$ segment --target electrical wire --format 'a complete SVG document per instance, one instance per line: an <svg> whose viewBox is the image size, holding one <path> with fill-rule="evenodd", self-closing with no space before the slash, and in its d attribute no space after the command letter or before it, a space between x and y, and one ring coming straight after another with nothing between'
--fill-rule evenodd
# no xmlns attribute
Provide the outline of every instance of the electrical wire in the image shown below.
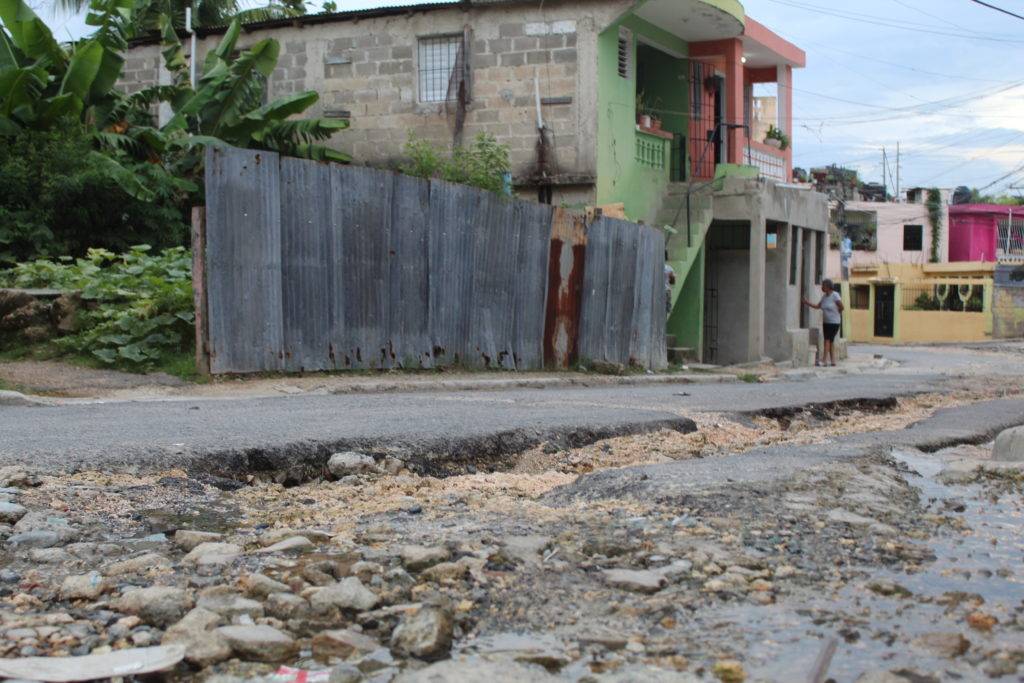
<svg viewBox="0 0 1024 683"><path fill-rule="evenodd" d="M906 70L924 75L984 83L1008 84L1013 82L1004 80L983 78L975 76L963 76L921 69L903 64L880 59L852 51L846 50L830 45L811 40L803 40L802 43L814 45L830 50L856 57L862 60L870 61Z"/></svg>
<svg viewBox="0 0 1024 683"><path fill-rule="evenodd" d="M770 2L834 17L880 26L950 37L993 42L1021 44L1024 40L977 35L966 35L943 30L933 25L904 22L887 21L871 15L861 15L788 0L769 0Z"/></svg>
<svg viewBox="0 0 1024 683"><path fill-rule="evenodd" d="M980 0L970 0L975 3L989 8L1002 13L1019 19L1024 20L1024 16L1015 13Z"/></svg>

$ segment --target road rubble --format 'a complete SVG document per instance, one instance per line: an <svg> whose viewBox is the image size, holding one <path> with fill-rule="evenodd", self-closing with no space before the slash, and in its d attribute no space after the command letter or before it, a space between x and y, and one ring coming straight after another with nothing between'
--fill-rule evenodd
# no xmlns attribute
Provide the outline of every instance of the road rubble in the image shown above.
<svg viewBox="0 0 1024 683"><path fill-rule="evenodd" d="M40 658L119 656L120 676L132 676L124 658L161 663L165 670L144 679L172 681L314 680L338 682L517 681L804 681L824 656L829 679L841 683L1022 680L1024 664L1024 463L991 460L993 432L1024 420L1019 385L962 381L945 391L893 398L798 405L784 409L689 414L697 432L670 430L605 439L582 447L551 440L487 468L467 463L440 476L393 453L337 453L318 476L296 485L271 472L254 471L231 478L182 469L130 472L110 467L55 474L27 464L0 467L0 669ZM745 476L765 462L779 464L772 476Z"/></svg>

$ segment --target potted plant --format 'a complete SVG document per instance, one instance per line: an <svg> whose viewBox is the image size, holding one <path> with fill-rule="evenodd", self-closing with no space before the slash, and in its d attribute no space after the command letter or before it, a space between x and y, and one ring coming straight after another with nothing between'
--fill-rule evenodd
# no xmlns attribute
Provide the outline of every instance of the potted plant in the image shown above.
<svg viewBox="0 0 1024 683"><path fill-rule="evenodd" d="M764 143L781 150L786 150L790 144L790 139L785 133L775 126L771 125L765 137Z"/></svg>
<svg viewBox="0 0 1024 683"><path fill-rule="evenodd" d="M648 111L651 121L649 128L654 131L660 131L662 128L662 120L654 112L659 111L661 106L661 99L657 98L654 103L648 105Z"/></svg>
<svg viewBox="0 0 1024 683"><path fill-rule="evenodd" d="M650 129L652 125L652 118L647 109L647 106L643 91L636 94L636 109L637 123L641 128Z"/></svg>

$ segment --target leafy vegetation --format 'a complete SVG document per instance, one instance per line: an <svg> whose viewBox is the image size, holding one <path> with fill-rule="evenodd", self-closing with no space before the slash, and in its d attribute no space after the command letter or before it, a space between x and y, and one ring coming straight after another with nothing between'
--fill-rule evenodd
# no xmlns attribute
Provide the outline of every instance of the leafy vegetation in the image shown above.
<svg viewBox="0 0 1024 683"><path fill-rule="evenodd" d="M346 120L330 118L291 118L307 111L319 98L313 90L265 102L267 80L278 62L279 44L273 39L260 40L245 50L236 50L241 23L235 18L217 48L208 53L195 89L189 84L187 59L175 29L176 5L170 0L92 0L86 22L95 29L89 37L68 47L57 42L48 27L23 0L0 0L0 136L6 150L0 154L0 174L19 192L5 192L0 201L0 262L64 254L83 255L85 248L95 246L118 250L142 241L159 246L181 243L190 205L200 202L203 147L226 144L322 160L349 161L347 156L318 144L349 125ZM173 83L149 87L129 95L116 88L129 41L150 30L159 30L165 63ZM160 103L168 103L174 115L161 126L153 115Z"/></svg>
<svg viewBox="0 0 1024 683"><path fill-rule="evenodd" d="M137 370L148 370L171 362L176 363L194 347L191 254L182 247L171 248L151 256L149 245L139 245L119 255L105 249L90 249L86 257L77 259L39 260L19 264L0 276L0 284L25 288L41 287L80 291L85 304L77 313L76 332L56 340L56 346L67 353L91 355L103 364Z"/></svg>
<svg viewBox="0 0 1024 683"><path fill-rule="evenodd" d="M266 4L254 7L245 7L237 0L163 0L149 4L149 14L162 13L174 18L176 26L181 29L184 25L185 8L191 6L193 11L193 25L198 26L225 26L236 18L244 22L251 22L305 15L307 11L303 0L269 0ZM88 5L88 0L57 0L56 7L71 13L78 13ZM137 20L142 27L150 24L145 20L153 18L144 14Z"/></svg>
<svg viewBox="0 0 1024 683"><path fill-rule="evenodd" d="M773 139L778 141L780 144L780 150L786 150L790 145L790 139L788 135L780 129L771 124L765 136L765 141Z"/></svg>
<svg viewBox="0 0 1024 683"><path fill-rule="evenodd" d="M24 130L6 138L0 148L0 185L4 190L0 206L0 264L71 254L85 254L89 246L122 251L134 244L147 243L161 248L184 244L189 232L181 211L190 187L174 178L165 178L159 166L143 162L130 162L129 167L143 184L153 188L153 199L144 201L126 192L109 172L109 168L90 154L94 143L80 125L71 125L64 131L42 131Z"/></svg>
<svg viewBox="0 0 1024 683"><path fill-rule="evenodd" d="M469 147L458 146L449 154L431 142L411 137L405 145L405 152L410 161L401 167L403 173L423 178L434 178L456 183L464 184L495 192L506 191L506 178L511 169L508 148L498 143L492 135L480 133Z"/></svg>
<svg viewBox="0 0 1024 683"><path fill-rule="evenodd" d="M937 188L928 189L925 204L931 229L930 260L933 264L941 261L940 248L941 244L943 207L941 193Z"/></svg>

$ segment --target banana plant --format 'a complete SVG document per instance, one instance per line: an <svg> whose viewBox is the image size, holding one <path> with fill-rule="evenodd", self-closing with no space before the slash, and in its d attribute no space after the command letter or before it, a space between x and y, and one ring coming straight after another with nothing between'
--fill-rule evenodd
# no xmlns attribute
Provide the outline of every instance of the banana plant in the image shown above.
<svg viewBox="0 0 1024 683"><path fill-rule="evenodd" d="M236 48L241 29L238 19L232 22L218 46L207 54L196 90L185 87L185 65L176 32L172 30L162 30L165 65L181 88L185 88L188 95L174 97L174 115L162 130L165 134L188 131L194 139L208 143L277 151L285 155L347 163L351 159L348 155L317 143L348 127L346 119L323 117L294 119L290 117L301 115L318 101L318 93L311 91L288 95L263 104L267 80L276 66L280 49L277 40L264 39L237 53Z"/></svg>

